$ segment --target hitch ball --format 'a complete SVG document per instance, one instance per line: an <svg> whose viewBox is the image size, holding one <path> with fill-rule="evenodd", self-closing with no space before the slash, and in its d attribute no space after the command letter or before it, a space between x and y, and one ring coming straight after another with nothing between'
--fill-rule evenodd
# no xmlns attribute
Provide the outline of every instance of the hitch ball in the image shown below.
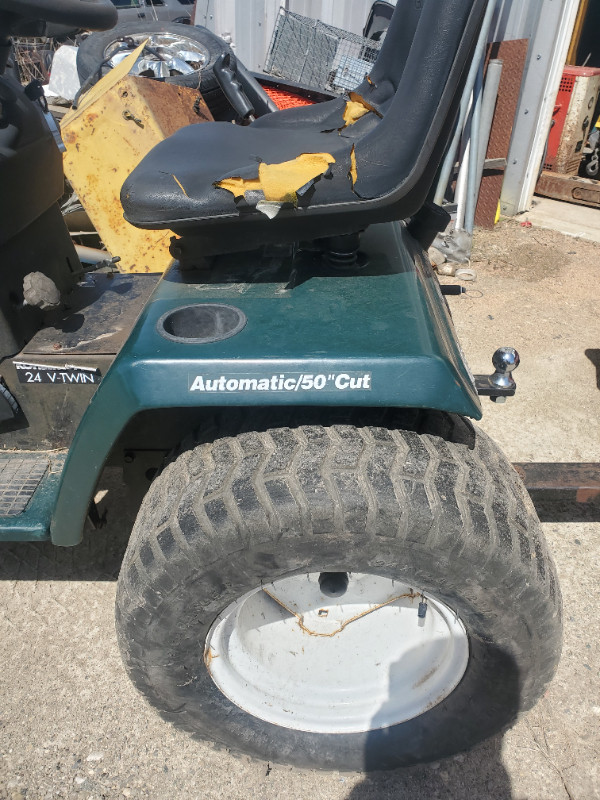
<svg viewBox="0 0 600 800"><path fill-rule="evenodd" d="M496 350L492 358L492 362L495 369L495 375L505 375L509 374L519 366L520 362L520 357L516 349L508 347L503 347Z"/></svg>
<svg viewBox="0 0 600 800"><path fill-rule="evenodd" d="M509 347L503 347L496 350L492 358L492 361L495 371L491 378L491 383L496 387L503 389L508 389L515 388L515 382L512 376L512 372L520 365L520 357L516 349ZM497 403L506 403L506 396L492 396L492 400Z"/></svg>

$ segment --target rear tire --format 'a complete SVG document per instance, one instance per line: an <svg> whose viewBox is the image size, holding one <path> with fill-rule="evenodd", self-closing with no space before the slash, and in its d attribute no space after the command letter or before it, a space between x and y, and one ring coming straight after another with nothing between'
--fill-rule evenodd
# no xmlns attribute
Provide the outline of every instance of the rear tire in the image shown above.
<svg viewBox="0 0 600 800"><path fill-rule="evenodd" d="M352 424L323 423L322 409L290 422L271 410L270 422L256 430L189 445L156 479L143 502L122 567L117 592L117 633L124 661L133 682L166 719L208 741L264 759L309 767L361 770L387 769L435 760L465 750L512 725L519 713L532 707L554 674L561 648L561 600L554 569L533 506L517 474L489 438L462 419L443 414L357 411ZM412 718L389 725L394 696L379 705L369 729L338 733L334 722L319 733L269 721L271 713L248 713L217 688L210 672L212 653L205 645L221 620L240 621L228 608L246 596L262 598L263 583L282 587L284 578L332 572L367 575L403 584L453 612L468 636L468 659L441 702L434 701ZM332 649L323 662L322 680L326 686L332 675L353 674L354 663L332 663ZM379 672L366 651L363 657L366 701ZM259 683L266 697L281 676L266 666ZM378 616L394 605L380 607L345 628L377 625ZM277 640L266 638L272 653L265 663L277 663ZM417 623L417 597L412 611L398 610ZM390 652L399 646L392 634L386 638ZM405 669L407 662L396 662L389 671ZM252 633L268 635L259 622Z"/></svg>

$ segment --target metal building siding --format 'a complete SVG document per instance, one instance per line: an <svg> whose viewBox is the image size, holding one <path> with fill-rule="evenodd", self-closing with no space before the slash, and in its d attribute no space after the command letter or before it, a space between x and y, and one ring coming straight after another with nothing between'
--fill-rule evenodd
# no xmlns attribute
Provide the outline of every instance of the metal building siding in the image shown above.
<svg viewBox="0 0 600 800"><path fill-rule="evenodd" d="M232 41L239 56L249 68L261 70L266 56L279 8L283 7L302 15L319 19L324 22L358 34L362 33L373 0L197 0L195 22ZM547 5L556 5L556 0L499 0L493 31L492 40L529 38L533 39L538 28L538 21Z"/></svg>
<svg viewBox="0 0 600 800"><path fill-rule="evenodd" d="M224 0L197 0L195 20L195 24L203 25L232 43L236 53L249 69L262 70L280 6L293 12L319 19L327 23L355 33L362 33L373 0L286 0Z"/></svg>
<svg viewBox="0 0 600 800"><path fill-rule="evenodd" d="M543 4L541 0L500 0L492 28L491 41L520 39L524 38L531 39L536 31Z"/></svg>
<svg viewBox="0 0 600 800"><path fill-rule="evenodd" d="M530 43L519 103L517 110L501 199L501 209L504 214L511 215L520 213L530 208L551 124L553 109L579 6L579 0L503 0L500 17L500 26L496 38L502 37L507 39L528 38Z"/></svg>
<svg viewBox="0 0 600 800"><path fill-rule="evenodd" d="M373 0L324 0L289 0L289 10L310 17L317 18L326 23L358 34L362 33Z"/></svg>

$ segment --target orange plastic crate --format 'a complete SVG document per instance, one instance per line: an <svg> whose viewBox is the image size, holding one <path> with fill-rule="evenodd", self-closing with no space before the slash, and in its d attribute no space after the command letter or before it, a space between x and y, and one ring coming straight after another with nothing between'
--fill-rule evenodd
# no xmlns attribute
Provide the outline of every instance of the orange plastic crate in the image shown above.
<svg viewBox="0 0 600 800"><path fill-rule="evenodd" d="M310 100L303 96L295 93L267 86L263 86L265 91L275 103L279 110L315 104Z"/></svg>

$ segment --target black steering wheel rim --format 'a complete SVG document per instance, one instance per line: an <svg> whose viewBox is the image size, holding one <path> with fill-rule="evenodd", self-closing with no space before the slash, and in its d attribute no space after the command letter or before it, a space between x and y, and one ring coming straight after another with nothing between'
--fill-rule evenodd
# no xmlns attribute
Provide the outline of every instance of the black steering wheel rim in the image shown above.
<svg viewBox="0 0 600 800"><path fill-rule="evenodd" d="M108 30L116 25L118 18L117 10L110 0L0 0L0 14L7 13L17 17L32 20L37 20L92 30Z"/></svg>

